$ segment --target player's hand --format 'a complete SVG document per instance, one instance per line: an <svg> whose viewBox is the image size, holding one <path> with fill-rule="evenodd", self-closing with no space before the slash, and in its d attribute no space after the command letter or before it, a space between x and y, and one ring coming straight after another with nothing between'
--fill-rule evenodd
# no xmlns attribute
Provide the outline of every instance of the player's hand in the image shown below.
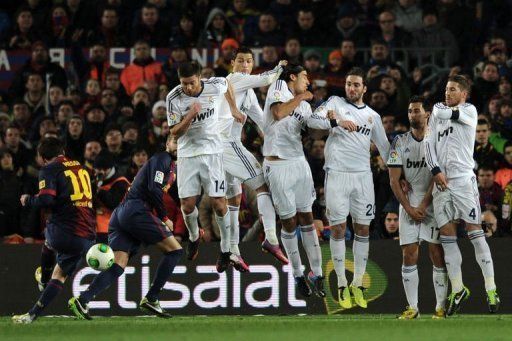
<svg viewBox="0 0 512 341"><path fill-rule="evenodd" d="M441 172L439 173L433 177L433 179L437 187L440 191L445 191L448 187L448 182L444 174L444 173Z"/></svg>
<svg viewBox="0 0 512 341"><path fill-rule="evenodd" d="M403 192L406 193L410 192L411 190L411 185L404 179L400 179L400 186Z"/></svg>
<svg viewBox="0 0 512 341"><path fill-rule="evenodd" d="M336 114L334 110L328 110L327 113L327 119L331 120L333 119L337 119Z"/></svg>
<svg viewBox="0 0 512 341"><path fill-rule="evenodd" d="M240 123L243 124L244 124L247 118L247 116L238 110L237 109L234 113L232 110L232 116L234 117L235 121Z"/></svg>
<svg viewBox="0 0 512 341"><path fill-rule="evenodd" d="M288 61L286 60L280 60L278 64L280 66L285 67L288 63Z"/></svg>
<svg viewBox="0 0 512 341"><path fill-rule="evenodd" d="M30 195L28 194L23 194L20 198L20 202L22 206L26 206L27 203L30 197Z"/></svg>
<svg viewBox="0 0 512 341"><path fill-rule="evenodd" d="M423 221L425 218L425 212L419 208L413 207L409 207L411 208L406 209L406 211L408 214L414 221L419 222Z"/></svg>
<svg viewBox="0 0 512 341"><path fill-rule="evenodd" d="M301 96L301 100L309 101L313 99L313 94L309 91L307 91L298 96Z"/></svg>
<svg viewBox="0 0 512 341"><path fill-rule="evenodd" d="M201 110L201 104L198 102L196 102L192 104L190 108L190 112L193 117L196 117L197 115Z"/></svg>
<svg viewBox="0 0 512 341"><path fill-rule="evenodd" d="M340 127L345 129L350 132L353 132L357 130L357 126L354 122L347 120L342 120L344 121L340 121L338 124Z"/></svg>
<svg viewBox="0 0 512 341"><path fill-rule="evenodd" d="M171 220L169 219L165 221L164 224L172 233L173 230L173 224Z"/></svg>

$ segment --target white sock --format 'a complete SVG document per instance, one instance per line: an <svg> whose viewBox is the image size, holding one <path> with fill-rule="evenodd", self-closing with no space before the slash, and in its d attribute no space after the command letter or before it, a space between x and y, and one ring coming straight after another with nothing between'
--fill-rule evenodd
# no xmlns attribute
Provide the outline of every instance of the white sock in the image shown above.
<svg viewBox="0 0 512 341"><path fill-rule="evenodd" d="M345 270L345 263L346 247L344 238L340 239L334 239L331 233L330 242L330 247L331 255L335 271L336 271L338 282L338 288L343 287L347 287L347 282Z"/></svg>
<svg viewBox="0 0 512 341"><path fill-rule="evenodd" d="M441 235L440 237L441 243L444 251L445 257L444 255L447 270L448 274L451 284L452 288L452 292L460 292L463 288L462 273L461 266L462 260L462 256L459 248L457 242L457 236L445 236Z"/></svg>
<svg viewBox="0 0 512 341"><path fill-rule="evenodd" d="M417 265L408 266L402 265L402 278L403 284L405 291L407 300L410 308L418 310L418 290L419 278L417 269Z"/></svg>
<svg viewBox="0 0 512 341"><path fill-rule="evenodd" d="M360 236L355 233L355 238L353 244L354 266L354 275L352 285L359 287L363 285L363 278L366 268L369 252L369 236Z"/></svg>
<svg viewBox="0 0 512 341"><path fill-rule="evenodd" d="M433 281L436 298L436 310L445 307L448 291L448 281L446 268L440 268L433 266Z"/></svg>
<svg viewBox="0 0 512 341"><path fill-rule="evenodd" d="M307 254L311 270L315 276L323 276L322 265L322 257L318 237L316 230L312 224L311 225L299 226L301 234L302 243L305 250Z"/></svg>
<svg viewBox="0 0 512 341"><path fill-rule="evenodd" d="M281 231L281 240L293 270L293 277L299 277L303 276L301 269L302 265L299 252L298 245L298 241L295 232L288 233L283 228Z"/></svg>
<svg viewBox="0 0 512 341"><path fill-rule="evenodd" d="M230 214L230 252L237 255L240 255L239 246L238 248L239 240L239 207L237 206L232 206L228 205L228 207Z"/></svg>
<svg viewBox="0 0 512 341"><path fill-rule="evenodd" d="M273 245L277 245L278 241L276 233L276 215L274 207L271 198L270 193L266 192L261 193L257 194L257 203L259 214L261 215L265 234L265 238Z"/></svg>
<svg viewBox="0 0 512 341"><path fill-rule="evenodd" d="M493 260L491 254L488 244L485 239L485 235L483 230L477 230L468 232L468 237L472 243L474 247L476 260L480 266L485 282L485 287L487 291L496 289L494 278Z"/></svg>
<svg viewBox="0 0 512 341"><path fill-rule="evenodd" d="M189 240L192 241L196 241L199 237L198 216L198 212L197 207L194 207L194 211L188 215L184 213L182 208L182 212L184 219L185 224L189 232Z"/></svg>
<svg viewBox="0 0 512 341"><path fill-rule="evenodd" d="M220 234L221 238L220 244L221 252L225 253L230 251L230 213L228 209L226 213L223 217L216 215L215 213L215 219L219 227Z"/></svg>

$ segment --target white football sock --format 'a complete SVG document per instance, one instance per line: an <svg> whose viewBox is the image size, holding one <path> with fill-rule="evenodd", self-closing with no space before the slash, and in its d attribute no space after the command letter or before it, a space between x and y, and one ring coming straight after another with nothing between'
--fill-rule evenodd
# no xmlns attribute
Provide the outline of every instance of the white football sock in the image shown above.
<svg viewBox="0 0 512 341"><path fill-rule="evenodd" d="M228 207L230 214L230 248L230 252L237 255L240 255L239 246L238 248L239 240L239 207L237 206L232 206L228 205Z"/></svg>
<svg viewBox="0 0 512 341"><path fill-rule="evenodd" d="M484 277L485 283L485 287L487 291L496 289L494 278L493 260L491 254L488 244L485 239L485 235L483 230L477 230L468 232L468 237L474 246L475 254L476 259L481 268L482 273Z"/></svg>
<svg viewBox="0 0 512 341"><path fill-rule="evenodd" d="M230 212L231 211L227 210L226 214L222 217L215 214L215 219L219 227L220 234L221 238L220 244L221 252L225 253L230 251L230 245L231 241L230 236Z"/></svg>
<svg viewBox="0 0 512 341"><path fill-rule="evenodd" d="M194 211L188 215L184 213L182 208L182 212L184 219L185 224L189 232L189 240L193 242L197 240L199 237L198 216L198 212L197 207L194 207Z"/></svg>
<svg viewBox="0 0 512 341"><path fill-rule="evenodd" d="M408 266L402 265L402 278L403 284L405 291L407 300L410 308L418 310L418 290L419 278L417 269L417 265Z"/></svg>
<svg viewBox="0 0 512 341"><path fill-rule="evenodd" d="M308 257L309 262L311 270L315 276L323 276L322 265L322 258L321 251L316 230L312 224L310 225L299 226L301 234L302 243Z"/></svg>
<svg viewBox="0 0 512 341"><path fill-rule="evenodd" d="M462 273L461 266L462 260L462 256L459 248L457 242L457 236L445 236L441 235L440 238L444 253L445 262L448 274L451 284L452 288L452 292L460 292L463 288Z"/></svg>
<svg viewBox="0 0 512 341"><path fill-rule="evenodd" d="M355 238L353 244L354 268L354 275L352 285L359 287L363 285L363 278L366 268L369 252L369 236L360 236L355 233Z"/></svg>
<svg viewBox="0 0 512 341"><path fill-rule="evenodd" d="M345 270L345 266L346 248L345 239L334 239L331 233L330 242L330 248L333 265L337 275L338 283L338 288L343 287L347 287L347 280Z"/></svg>
<svg viewBox="0 0 512 341"><path fill-rule="evenodd" d="M448 279L447 272L446 268L440 268L433 266L433 281L436 299L436 310L445 307L448 291Z"/></svg>
<svg viewBox="0 0 512 341"><path fill-rule="evenodd" d="M293 277L299 277L304 276L301 269L302 265L299 252L298 246L298 242L297 237L295 232L288 233L283 228L281 231L281 240L293 270Z"/></svg>
<svg viewBox="0 0 512 341"><path fill-rule="evenodd" d="M274 207L271 198L270 193L267 192L257 193L257 204L259 213L261 216L265 234L265 238L273 245L277 245L278 241L276 233L276 215Z"/></svg>

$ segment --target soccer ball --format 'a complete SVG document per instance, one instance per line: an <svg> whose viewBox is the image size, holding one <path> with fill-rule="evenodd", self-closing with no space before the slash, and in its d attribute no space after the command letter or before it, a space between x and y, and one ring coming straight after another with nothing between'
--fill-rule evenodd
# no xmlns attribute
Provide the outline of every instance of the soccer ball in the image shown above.
<svg viewBox="0 0 512 341"><path fill-rule="evenodd" d="M86 260L88 265L93 269L102 271L106 270L111 267L114 262L114 254L111 248L105 244L99 243L92 246L88 251L86 255Z"/></svg>

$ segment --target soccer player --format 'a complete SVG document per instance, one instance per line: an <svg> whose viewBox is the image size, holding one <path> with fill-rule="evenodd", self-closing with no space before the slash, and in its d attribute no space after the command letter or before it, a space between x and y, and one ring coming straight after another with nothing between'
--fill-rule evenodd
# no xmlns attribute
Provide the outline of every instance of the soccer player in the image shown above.
<svg viewBox="0 0 512 341"><path fill-rule="evenodd" d="M476 108L471 104L466 102L470 91L470 86L468 81L464 76L456 75L449 78L445 90L445 103L437 103L434 107L429 123L429 128L424 143L426 159L436 185L433 190L434 210L437 222L440 227L441 241L448 273L451 283L452 291L448 298L447 316L451 316L457 312L462 302L468 298L470 294L469 289L463 285L461 265L462 257L457 241L456 229L458 220L464 220L467 234L474 247L476 259L481 268L485 282L489 310L492 314L498 310L500 302L494 279L493 260L481 226L481 217L479 195L476 178L473 171L474 165L473 153L478 115Z"/></svg>
<svg viewBox="0 0 512 341"><path fill-rule="evenodd" d="M308 278L317 296L324 297L322 262L321 253L317 234L313 225L312 204L316 195L310 168L305 158L301 138L301 131L306 125L312 114L310 105L305 101L313 99L312 93L306 90L309 84L306 70L300 65L287 65L279 79L271 85L268 91L264 111L264 130L265 139L263 148L264 162L264 175L270 189L275 208L282 222L281 239L292 267L297 289L304 296L308 298L311 294L311 289L301 269L302 265L298 249L296 230L298 225L311 268Z"/></svg>
<svg viewBox="0 0 512 341"><path fill-rule="evenodd" d="M402 273L402 279L408 303L408 307L398 319L413 319L419 317L418 302L418 288L419 280L417 266L419 243L423 241L429 242L429 252L433 265L433 280L436 299L436 306L433 318L444 318L448 284L443 252L439 239L439 228L435 220L432 203L432 193L433 181L425 161L423 140L427 127L428 115L423 106L424 98L415 96L410 99L408 110L408 114L411 130L403 134L397 135L393 141L388 160L389 173L391 189L400 203L399 216L399 236L403 254ZM403 192L400 181L403 177L411 187L408 192Z"/></svg>
<svg viewBox="0 0 512 341"><path fill-rule="evenodd" d="M189 234L189 242L187 248L187 256L189 260L194 260L198 253L200 234L198 226L198 211L196 207L197 196L201 194L201 186L210 198L212 207L215 212L215 218L220 230L221 238L220 246L221 250L216 266L219 273L225 271L234 260L230 258L230 218L226 203L226 185L222 157L222 142L220 137L218 121L220 103L225 96L232 114L240 119L242 115L237 109L232 90L225 78L211 78L207 80L200 80L201 66L196 62L189 62L181 65L178 69L180 83L166 97L168 121L171 134L177 137L178 145L177 156L178 180L178 192L181 202L181 208Z"/></svg>
<svg viewBox="0 0 512 341"><path fill-rule="evenodd" d="M288 264L288 260L280 248L276 233L276 215L269 191L265 181L261 167L256 159L243 145L241 141L241 132L247 115L262 129L263 112L260 107L253 89L269 85L278 79L287 61L282 61L271 71L256 75L251 75L253 65L253 53L250 48L242 47L233 53L231 62L234 72L227 76L227 80L233 87L237 107L244 116L241 122L234 119L226 100L222 101L219 113L219 129L224 148L223 157L223 162L226 173L228 207L230 212L231 242L230 250L233 257L238 258L239 271L248 271L248 267L241 257L238 245L239 241L239 209L242 191L240 182L244 183L257 192L257 204L262 220L266 237L261 249L271 254L284 264Z"/></svg>
<svg viewBox="0 0 512 341"><path fill-rule="evenodd" d="M45 232L46 246L57 253L57 263L49 280L37 302L26 314L12 316L13 323L30 323L34 321L60 292L66 279L74 272L78 264L87 251L94 243L95 238L96 222L92 204L92 195L89 174L78 161L70 160L64 156L64 146L58 138L44 138L38 146L38 154L44 165L39 172L39 192L37 196L23 194L20 199L22 206L43 208L51 210L51 215L48 220Z"/></svg>
<svg viewBox="0 0 512 341"><path fill-rule="evenodd" d="M123 274L128 262L130 255L136 253L141 243L148 245L156 245L163 253L153 282L148 292L139 304L140 310L165 318L171 316L161 308L158 298L159 293L169 278L183 253L182 247L172 234L173 226L172 222L168 217L163 201L163 194L171 185L173 179L171 167L172 161L171 153L173 137L169 135L166 146L166 151L155 154L138 172L124 200L112 213L109 225L109 244L114 252L115 262L109 269L98 274L94 279L89 288L78 297L71 298L68 303L70 309L78 319L91 319L88 310L87 304L99 294L106 289Z"/></svg>
<svg viewBox="0 0 512 341"><path fill-rule="evenodd" d="M374 218L375 204L373 178L370 166L370 149L372 141L376 145L382 158L387 161L390 146L379 115L363 102L363 96L367 89L365 81L365 72L359 68L353 68L347 73L345 86L346 98L332 96L314 112L317 116L329 118L335 124L337 118L346 121L348 129L343 127L336 127L331 130L325 146L325 181L326 213L331 226L330 248L335 270L338 277L339 303L345 309L352 308L351 293L356 304L363 308L367 308L367 302L364 296L363 277L365 272L369 251L369 225ZM354 226L355 236L353 244L354 264L354 276L349 288L345 272L345 234L347 217L350 212Z"/></svg>

